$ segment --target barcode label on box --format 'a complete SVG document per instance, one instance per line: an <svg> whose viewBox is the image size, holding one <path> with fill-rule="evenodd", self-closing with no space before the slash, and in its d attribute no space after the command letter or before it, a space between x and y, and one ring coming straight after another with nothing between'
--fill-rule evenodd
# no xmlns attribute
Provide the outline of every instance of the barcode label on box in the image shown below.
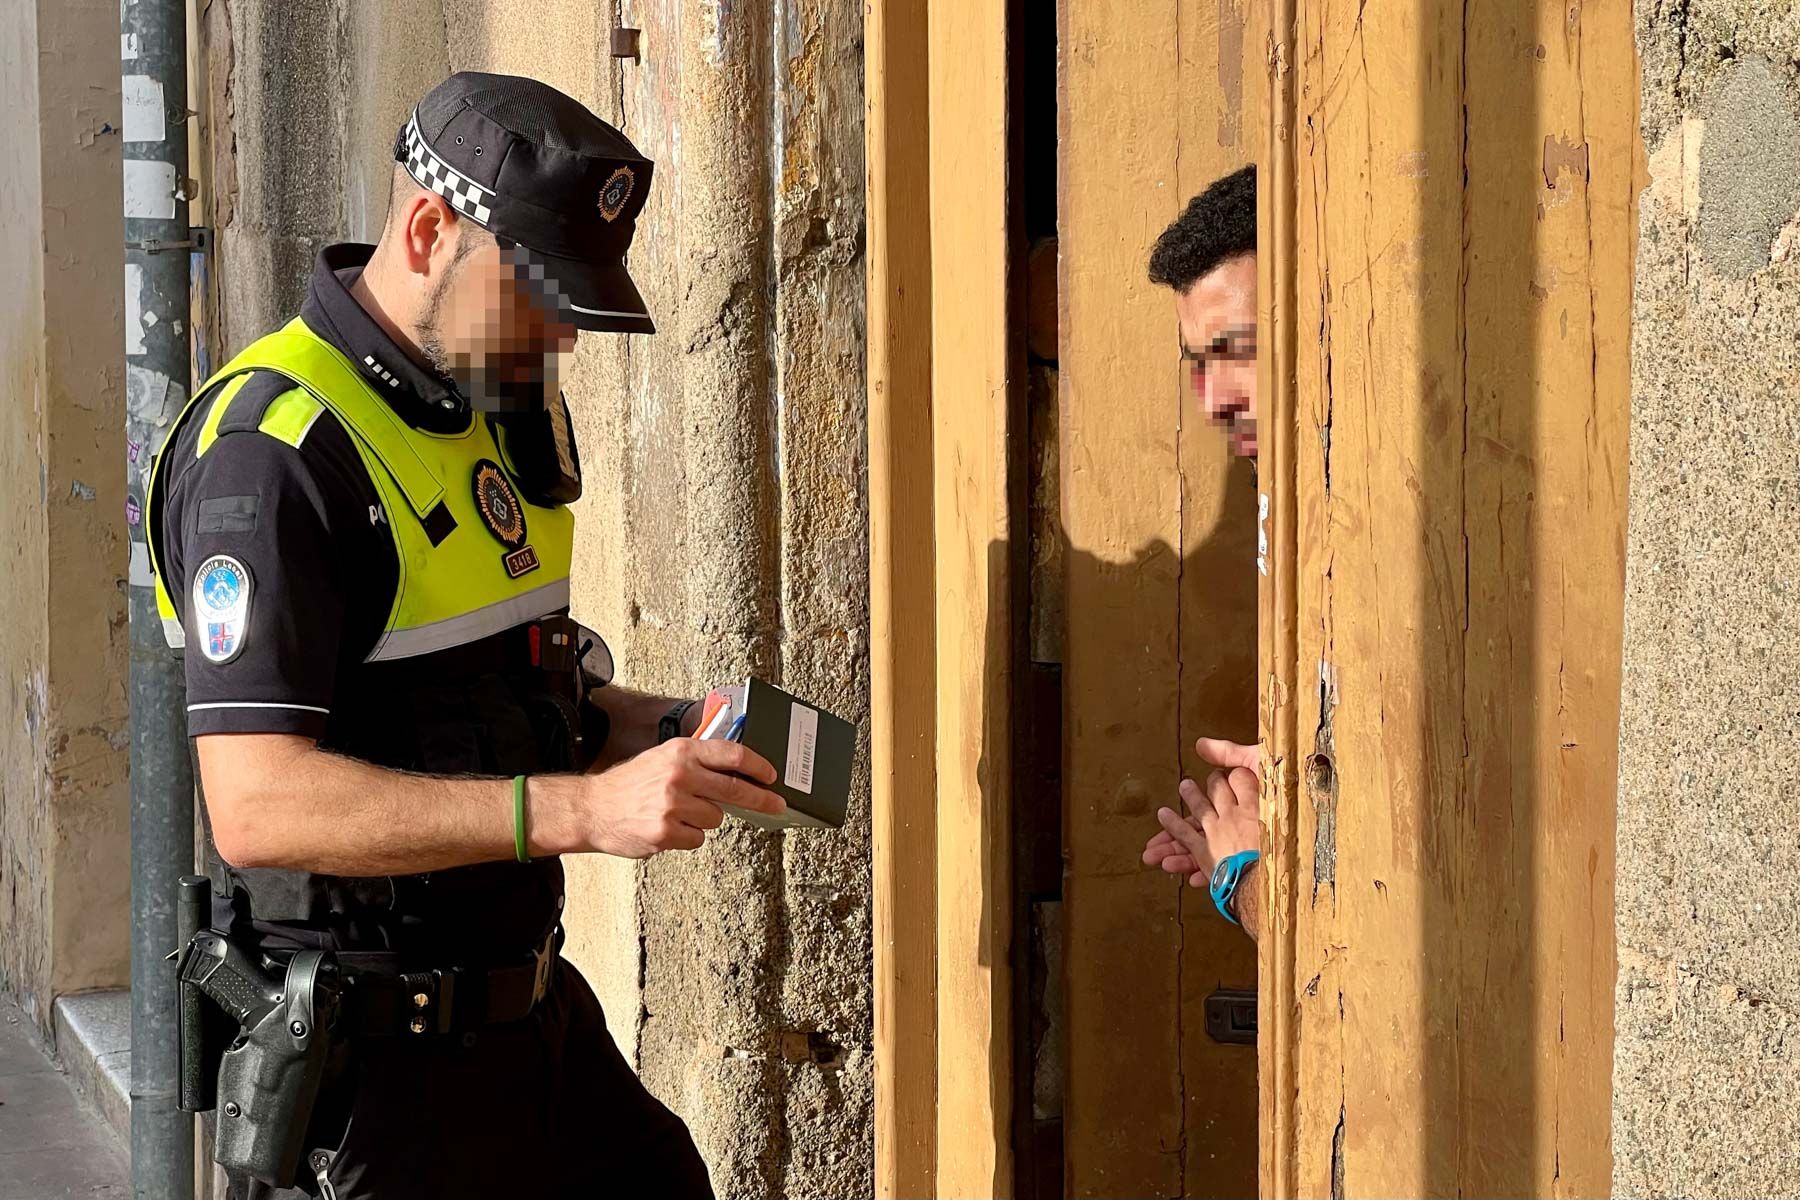
<svg viewBox="0 0 1800 1200"><path fill-rule="evenodd" d="M812 794L818 723L818 711L795 702L791 707L785 768L785 785L806 795Z"/></svg>

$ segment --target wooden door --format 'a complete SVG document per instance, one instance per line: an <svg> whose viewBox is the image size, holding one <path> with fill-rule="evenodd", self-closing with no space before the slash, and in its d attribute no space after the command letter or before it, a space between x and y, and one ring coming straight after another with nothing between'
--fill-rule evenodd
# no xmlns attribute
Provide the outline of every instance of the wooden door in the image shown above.
<svg viewBox="0 0 1800 1200"><path fill-rule="evenodd" d="M1163 804L1181 808L1176 786L1184 774L1205 778L1191 748L1197 735L1255 740L1256 545L1254 473L1201 418L1180 364L1173 294L1145 275L1151 244L1194 194L1252 159L1261 97L1254 66L1254 0L1061 0L1059 105L1060 482L1067 571L1064 703L1067 1089L1064 1101L1067 1189L1070 1196L1245 1196L1256 1188L1256 1058L1254 1046L1216 1041L1206 1032L1205 1005L1214 991L1256 988L1255 946L1215 912L1206 894L1144 867L1139 857Z"/></svg>

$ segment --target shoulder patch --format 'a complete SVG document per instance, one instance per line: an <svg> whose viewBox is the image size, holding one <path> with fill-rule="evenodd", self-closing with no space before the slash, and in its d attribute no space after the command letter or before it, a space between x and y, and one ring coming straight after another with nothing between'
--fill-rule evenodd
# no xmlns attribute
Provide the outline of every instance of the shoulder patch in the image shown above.
<svg viewBox="0 0 1800 1200"><path fill-rule="evenodd" d="M232 381L215 401L201 434L197 453L203 455L219 437L240 432L261 432L296 449L300 449L326 408L305 389L280 373L271 371L253 371Z"/></svg>
<svg viewBox="0 0 1800 1200"><path fill-rule="evenodd" d="M301 447L314 424L324 412L324 406L314 396L302 389L293 389L277 397L270 403L257 427L260 431L297 449Z"/></svg>
<svg viewBox="0 0 1800 1200"><path fill-rule="evenodd" d="M255 371L248 376L246 381L229 400L229 407L218 422L217 431L219 436L258 429L272 405L280 398L297 389L298 385L283 375L269 371Z"/></svg>
<svg viewBox="0 0 1800 1200"><path fill-rule="evenodd" d="M253 584L250 572L238 559L227 555L215 555L204 560L195 572L192 588L195 640L207 661L219 664L230 662L241 653L246 642Z"/></svg>

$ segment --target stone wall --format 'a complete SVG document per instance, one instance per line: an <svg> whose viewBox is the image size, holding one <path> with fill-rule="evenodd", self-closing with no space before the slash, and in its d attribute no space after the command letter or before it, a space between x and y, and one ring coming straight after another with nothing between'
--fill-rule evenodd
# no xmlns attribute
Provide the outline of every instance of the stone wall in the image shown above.
<svg viewBox="0 0 1800 1200"><path fill-rule="evenodd" d="M8 148L8 169L0 175L0 275L9 285L0 312L0 677L0 980L48 1034L53 997L62 992L124 984L129 973L124 575L123 276L117 0L21 0L0 9L0 144Z"/></svg>
<svg viewBox="0 0 1800 1200"><path fill-rule="evenodd" d="M530 73L573 95L622 128L658 166L630 264L660 328L656 337L587 336L567 383L587 471L576 555L576 614L608 637L628 685L687 695L753 670L866 725L867 600L863 353L861 6L848 0L624 2L623 24L643 28L639 60L613 60L608 46L619 5L585 0L211 0L205 5L222 341L227 354L296 309L313 253L329 240L375 237L385 212L393 134L418 96L453 69ZM732 824L699 852L638 866L607 860L571 861L570 955L596 985L617 1038L651 1087L691 1122L721 1196L866 1196L872 1185L870 895L867 786L862 777L845 832L772 835Z"/></svg>
<svg viewBox="0 0 1800 1200"><path fill-rule="evenodd" d="M1620 1195L1730 1196L1792 1194L1800 1187L1800 961L1792 952L1800 926L1800 752L1800 614L1795 553L1800 514L1800 8L1751 0L1638 0L1643 122L1651 178L1642 202L1636 283L1631 494L1617 885L1618 982L1614 1128L1615 1190Z"/></svg>

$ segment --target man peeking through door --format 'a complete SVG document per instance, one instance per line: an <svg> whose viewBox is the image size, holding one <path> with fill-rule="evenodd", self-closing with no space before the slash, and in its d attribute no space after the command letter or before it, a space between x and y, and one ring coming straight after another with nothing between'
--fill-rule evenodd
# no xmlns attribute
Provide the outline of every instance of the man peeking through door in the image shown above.
<svg viewBox="0 0 1800 1200"><path fill-rule="evenodd" d="M1203 413L1226 433L1233 454L1253 459L1257 450L1256 424L1257 358L1256 177L1253 165L1220 179L1196 197L1157 240L1149 262L1150 280L1174 290L1182 357ZM1220 912L1256 938L1261 922L1259 748L1204 736L1196 744L1197 755L1215 768L1203 784L1185 778L1178 789L1187 815L1167 806L1157 811L1161 829L1146 844L1142 860L1171 874L1186 875L1191 886L1209 888Z"/></svg>

